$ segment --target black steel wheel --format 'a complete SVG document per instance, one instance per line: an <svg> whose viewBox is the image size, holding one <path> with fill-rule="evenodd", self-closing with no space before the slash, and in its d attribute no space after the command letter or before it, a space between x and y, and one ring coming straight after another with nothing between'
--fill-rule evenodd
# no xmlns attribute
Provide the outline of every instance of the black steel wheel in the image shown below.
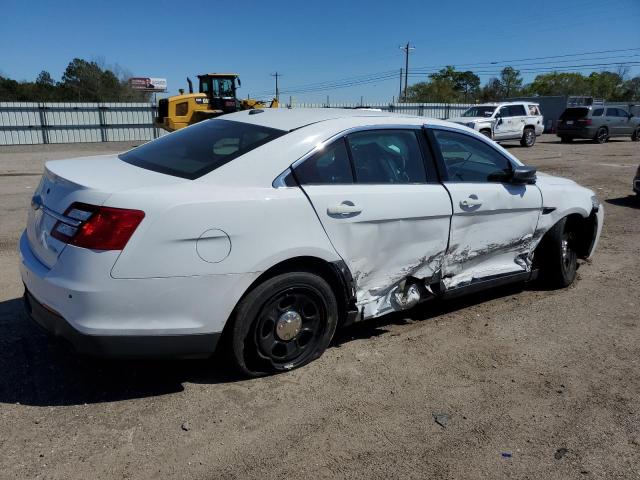
<svg viewBox="0 0 640 480"><path fill-rule="evenodd" d="M533 128L525 128L522 137L520 141L521 146L526 147L531 147L535 144L536 140L536 136L535 131Z"/></svg>
<svg viewBox="0 0 640 480"><path fill-rule="evenodd" d="M603 127L600 127L597 131L595 136L594 141L599 144L603 144L607 142L608 140L609 134L607 128Z"/></svg>
<svg viewBox="0 0 640 480"><path fill-rule="evenodd" d="M237 309L231 334L232 360L243 374L250 376L257 376L286 371L302 366L321 356L329 344L337 326L338 308L334 293L328 283L321 276L308 272L290 272L270 278L249 292L240 303Z"/></svg>

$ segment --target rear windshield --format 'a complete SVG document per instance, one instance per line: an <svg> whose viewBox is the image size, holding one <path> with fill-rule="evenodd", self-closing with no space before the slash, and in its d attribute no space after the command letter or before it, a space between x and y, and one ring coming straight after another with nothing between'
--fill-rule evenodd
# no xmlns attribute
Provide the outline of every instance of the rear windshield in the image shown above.
<svg viewBox="0 0 640 480"><path fill-rule="evenodd" d="M188 179L195 179L266 143L267 143L287 132L252 124L218 119L205 121L142 145L118 156L124 162L153 171Z"/></svg>
<svg viewBox="0 0 640 480"><path fill-rule="evenodd" d="M585 107L578 107L576 108L568 108L560 115L560 120L575 119L584 118L588 115L589 109Z"/></svg>

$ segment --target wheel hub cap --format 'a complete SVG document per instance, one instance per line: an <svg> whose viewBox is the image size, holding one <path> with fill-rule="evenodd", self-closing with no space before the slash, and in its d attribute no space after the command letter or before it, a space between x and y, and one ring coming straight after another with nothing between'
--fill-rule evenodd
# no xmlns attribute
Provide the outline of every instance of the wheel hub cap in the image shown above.
<svg viewBox="0 0 640 480"><path fill-rule="evenodd" d="M279 318L276 324L276 334L281 340L288 341L296 337L301 330L302 322L302 317L296 311L290 310L282 314Z"/></svg>

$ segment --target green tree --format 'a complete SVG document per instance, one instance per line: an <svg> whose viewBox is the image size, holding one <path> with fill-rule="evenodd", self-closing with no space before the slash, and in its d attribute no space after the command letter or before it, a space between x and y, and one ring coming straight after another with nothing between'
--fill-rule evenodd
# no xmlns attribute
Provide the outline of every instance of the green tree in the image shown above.
<svg viewBox="0 0 640 480"><path fill-rule="evenodd" d="M470 71L460 72L455 70L454 66L447 66L439 71L428 76L429 80L425 82L420 82L409 87L407 92L409 101L414 102L445 102L450 103L463 101L468 102L475 98L478 92L480 83L479 77Z"/></svg>
<svg viewBox="0 0 640 480"><path fill-rule="evenodd" d="M480 91L479 96L479 101L484 102L499 101L504 97L504 93L503 86L501 82L498 78L493 77L484 85Z"/></svg>
<svg viewBox="0 0 640 480"><path fill-rule="evenodd" d="M624 82L623 89L623 95L625 100L634 101L640 101L640 75L630 79Z"/></svg>
<svg viewBox="0 0 640 480"><path fill-rule="evenodd" d="M520 71L515 69L511 66L507 66L501 70L499 81L501 85L504 97L508 97L517 96L520 92L522 85L523 81L520 75Z"/></svg>
<svg viewBox="0 0 640 480"><path fill-rule="evenodd" d="M547 96L562 95L587 95L590 91L590 87L588 79L580 73L558 72L537 75L533 82L527 86L526 90L528 95L543 95Z"/></svg>
<svg viewBox="0 0 640 480"><path fill-rule="evenodd" d="M615 101L625 100L624 95L624 80L619 73L605 71L603 72L594 72L589 75L588 80L590 87L590 94L595 97L602 98L606 100Z"/></svg>
<svg viewBox="0 0 640 480"><path fill-rule="evenodd" d="M463 99L465 104L478 96L480 84L480 78L471 71L465 71L463 72L457 72L455 80L455 89L463 94Z"/></svg>

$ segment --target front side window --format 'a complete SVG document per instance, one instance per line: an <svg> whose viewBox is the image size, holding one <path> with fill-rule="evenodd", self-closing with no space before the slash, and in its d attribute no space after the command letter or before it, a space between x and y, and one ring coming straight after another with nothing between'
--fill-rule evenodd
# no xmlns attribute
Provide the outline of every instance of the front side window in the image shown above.
<svg viewBox="0 0 640 480"><path fill-rule="evenodd" d="M434 129L434 134L444 162L449 180L453 182L472 182L476 183L493 182L505 182L511 177L512 165L508 159L486 143L467 135L443 130Z"/></svg>
<svg viewBox="0 0 640 480"><path fill-rule="evenodd" d="M297 180L301 185L322 184L346 184L353 183L353 178L351 166L344 139L341 138L309 158L295 168L294 173Z"/></svg>
<svg viewBox="0 0 640 480"><path fill-rule="evenodd" d="M505 106L505 107L500 108L499 112L498 112L500 117L508 117L510 116L510 112L508 107Z"/></svg>
<svg viewBox="0 0 640 480"><path fill-rule="evenodd" d="M370 131L357 132L347 136L352 158L357 183L382 184L426 183L426 172L419 142L415 132L411 130L372 130Z"/></svg>
<svg viewBox="0 0 640 480"><path fill-rule="evenodd" d="M127 163L156 172L188 179L196 179L208 173L242 155L285 134L284 131L246 123L217 119L208 120L159 138L119 155L120 159Z"/></svg>
<svg viewBox="0 0 640 480"><path fill-rule="evenodd" d="M606 115L611 117L615 117L619 116L617 108L607 108L606 113Z"/></svg>

